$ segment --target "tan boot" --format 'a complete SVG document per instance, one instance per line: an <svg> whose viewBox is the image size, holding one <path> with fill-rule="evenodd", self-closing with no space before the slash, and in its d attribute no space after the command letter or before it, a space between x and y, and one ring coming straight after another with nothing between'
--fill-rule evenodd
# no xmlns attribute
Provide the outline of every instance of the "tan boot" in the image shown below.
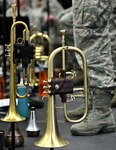
<svg viewBox="0 0 116 150"><path fill-rule="evenodd" d="M69 110L67 113L67 116L70 118L75 120L81 118L83 116L84 112L84 106L83 105L73 110ZM91 109L91 106L89 104L88 107L88 113Z"/></svg>
<svg viewBox="0 0 116 150"><path fill-rule="evenodd" d="M95 89L94 93L93 100L92 110L90 111L89 111L88 115L82 122L75 124L71 126L71 130L72 134L77 135L95 135L99 133L114 132L116 127L115 124L114 116L113 116L111 108L111 103L112 97L111 93L105 90L101 89Z"/></svg>

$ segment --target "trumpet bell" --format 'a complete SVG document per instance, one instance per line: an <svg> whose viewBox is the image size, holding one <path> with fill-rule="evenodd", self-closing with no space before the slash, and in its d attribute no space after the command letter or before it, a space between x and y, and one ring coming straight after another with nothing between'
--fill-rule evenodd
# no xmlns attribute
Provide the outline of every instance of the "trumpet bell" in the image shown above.
<svg viewBox="0 0 116 150"><path fill-rule="evenodd" d="M15 111L13 110L14 111L9 111L5 117L0 119L2 120L0 121L9 122L17 122L25 120L25 118L21 116Z"/></svg>

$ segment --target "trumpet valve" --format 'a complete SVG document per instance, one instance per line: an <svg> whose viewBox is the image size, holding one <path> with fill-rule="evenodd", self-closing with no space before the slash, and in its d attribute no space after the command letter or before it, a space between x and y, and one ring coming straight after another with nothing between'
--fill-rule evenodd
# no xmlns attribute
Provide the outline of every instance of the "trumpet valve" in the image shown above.
<svg viewBox="0 0 116 150"><path fill-rule="evenodd" d="M35 51L36 53L40 53L40 55L43 51L44 52L43 46L39 46L37 47L36 47Z"/></svg>
<svg viewBox="0 0 116 150"><path fill-rule="evenodd" d="M43 94L51 94L51 91L43 91Z"/></svg>
<svg viewBox="0 0 116 150"><path fill-rule="evenodd" d="M50 81L44 80L43 79L43 84L48 84L49 82Z"/></svg>
<svg viewBox="0 0 116 150"><path fill-rule="evenodd" d="M52 87L49 85L47 86L43 86L43 89L50 89Z"/></svg>
<svg viewBox="0 0 116 150"><path fill-rule="evenodd" d="M40 59L42 54L44 51L43 46L38 46L37 48L36 46L35 53L35 57L34 55L35 59Z"/></svg>

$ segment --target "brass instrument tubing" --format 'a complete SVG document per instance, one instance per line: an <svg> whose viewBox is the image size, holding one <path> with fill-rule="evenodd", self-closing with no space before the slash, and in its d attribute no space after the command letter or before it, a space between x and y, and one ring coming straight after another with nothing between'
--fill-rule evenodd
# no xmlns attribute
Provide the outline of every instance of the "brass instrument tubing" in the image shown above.
<svg viewBox="0 0 116 150"><path fill-rule="evenodd" d="M65 30L61 30L62 38L62 69L65 70Z"/></svg>
<svg viewBox="0 0 116 150"><path fill-rule="evenodd" d="M11 58L13 58L13 46L15 39L15 38L12 34L16 26L17 25L21 24L24 25L25 29L23 33L23 36L25 33L25 40L27 40L28 42L29 38L29 32L28 27L25 23L21 21L18 21L14 23L11 27L11 35L10 33L11 37L10 36L11 40ZM15 92L16 86L14 81L13 82L14 84L15 86L13 94L17 93L16 94L17 96L21 98L25 98L28 94L27 93L23 96L20 96L17 92L16 90ZM11 70L10 74L14 74L14 66L13 59L11 59ZM12 84L12 80L13 80L15 79L11 77L10 81L11 81ZM28 89L27 90L28 92Z"/></svg>
<svg viewBox="0 0 116 150"><path fill-rule="evenodd" d="M12 14L13 22L14 24L16 21L16 4L14 4L16 3L12 4L12 13L13 15ZM16 38L16 28L14 26L14 32L13 30L14 36L13 34L14 38L13 44L15 42Z"/></svg>
<svg viewBox="0 0 116 150"><path fill-rule="evenodd" d="M84 87L83 91L85 99L84 98L85 104L85 110L84 114L81 118L77 120L73 120L69 118L68 119L67 112L66 107L67 109L66 103L64 103L64 112L66 119L70 122L75 123L80 122L86 117L88 108L88 104L87 93L87 80L86 71L87 73L86 68L86 62L85 57L82 51L78 48L70 46L64 46L64 48L66 51L70 49L73 50L73 51L78 53L82 57L83 63L83 70L85 70L84 79ZM60 52L61 50L62 52L62 47L57 48L55 51L53 51L49 57L48 66L49 70L48 68L48 79L49 81L52 77L53 79L53 60L56 54ZM54 97L49 95L50 98L53 102L53 98L51 97ZM50 99L48 102L49 104Z"/></svg>
<svg viewBox="0 0 116 150"><path fill-rule="evenodd" d="M14 131L15 127L15 122L11 122L11 126L12 136L12 149L15 150L15 129ZM12 9L13 17L12 15L13 21L14 24L16 21L16 4L12 4ZM15 43L16 37L16 28L14 26L14 33L13 31L14 35L13 33L14 38L13 45Z"/></svg>

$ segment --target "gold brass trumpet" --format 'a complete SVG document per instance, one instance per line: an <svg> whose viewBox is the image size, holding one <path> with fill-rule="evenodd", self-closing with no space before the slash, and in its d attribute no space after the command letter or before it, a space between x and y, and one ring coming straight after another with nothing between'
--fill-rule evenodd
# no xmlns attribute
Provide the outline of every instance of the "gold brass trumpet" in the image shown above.
<svg viewBox="0 0 116 150"><path fill-rule="evenodd" d="M14 50L16 40L16 36L15 29L16 31L16 26L20 25L24 26L25 30L24 28L23 35L23 41L25 41L26 45L28 45L29 37L29 32L28 27L25 23L21 21L16 21L15 23L15 17L13 17L14 20L12 26L11 25L10 36L10 100L9 109L7 115L3 118L1 118L2 121L9 122L17 122L25 120L25 118L19 115L16 109L16 95L19 95L17 96L21 98L22 98L26 97L28 93L26 93L26 94L22 96L18 94L17 94L16 89L17 89L16 85L15 76L16 71L15 54L16 52ZM16 5L14 4L13 3L13 8L15 14L16 9ZM17 47L18 51L17 49L17 55L20 55L20 52L18 48ZM27 84L28 86L27 79L24 84L24 86L25 84L27 88ZM20 46L19 47L20 49Z"/></svg>
<svg viewBox="0 0 116 150"><path fill-rule="evenodd" d="M34 66L35 68L35 62L38 61L46 61L48 58L47 54L46 56L45 54L45 50L44 41L47 40L48 44L48 54L50 51L51 47L49 46L51 46L50 42L51 44L49 36L40 32L36 31L35 30L35 34L34 32L30 37L30 42L34 44L35 48L35 59L32 60L30 67L30 85L35 86L33 85L37 84L35 75L35 71ZM38 42L39 40L39 44Z"/></svg>
<svg viewBox="0 0 116 150"><path fill-rule="evenodd" d="M48 89L48 104L47 111L46 126L45 131L42 137L36 143L35 141L35 145L39 147L54 148L67 146L70 143L62 138L61 137L58 128L56 112L56 102L55 95L58 94L61 96L62 102L64 102L64 109L65 115L67 120L72 122L74 121L67 117L66 110L67 106L66 105L66 94L72 94L73 92L74 91L79 89L73 89L73 83L72 79L70 79L66 78L65 65L65 52L70 50L75 52L76 53L80 54L81 58L82 57L85 75L84 76L84 87L83 92L85 100L85 112L83 118L77 121L78 122L82 120L86 117L87 111L87 88L86 63L85 57L82 51L79 49L75 47L69 46L65 46L65 39L64 34L65 36L65 30L63 30L61 31L62 35L62 47L60 47L54 50L50 55L48 61L48 81L44 81L49 83L47 84L49 85L45 86L45 89ZM53 65L54 57L60 52L62 52L62 72L58 75L62 78L54 78L54 72Z"/></svg>
<svg viewBox="0 0 116 150"><path fill-rule="evenodd" d="M46 60L48 57L44 57L47 55L44 55L44 41L47 40L48 44L48 54L50 51L51 47L50 42L51 44L49 36L46 34L40 33L42 32L35 31L35 33L33 33L30 37L30 42L35 44L33 45L36 47L36 51L39 53L35 56L43 56L41 57L36 58L39 59L42 61L42 60ZM39 42L39 46L36 45L38 45L38 41L36 40L41 40Z"/></svg>
<svg viewBox="0 0 116 150"><path fill-rule="evenodd" d="M9 109L8 113L5 118L1 118L2 121L9 122L17 122L25 120L26 119L22 117L17 113L16 108L16 88L15 83L16 85L15 80L15 72L14 74L15 70L15 65L13 61L13 52L14 46L13 48L14 42L14 32L15 26L21 24L25 26L26 30L26 38L28 41L28 34L29 34L27 25L23 22L19 21L18 21L14 23L13 24L11 27L11 37L10 35L11 40L10 47L11 47L10 54L10 100Z"/></svg>

